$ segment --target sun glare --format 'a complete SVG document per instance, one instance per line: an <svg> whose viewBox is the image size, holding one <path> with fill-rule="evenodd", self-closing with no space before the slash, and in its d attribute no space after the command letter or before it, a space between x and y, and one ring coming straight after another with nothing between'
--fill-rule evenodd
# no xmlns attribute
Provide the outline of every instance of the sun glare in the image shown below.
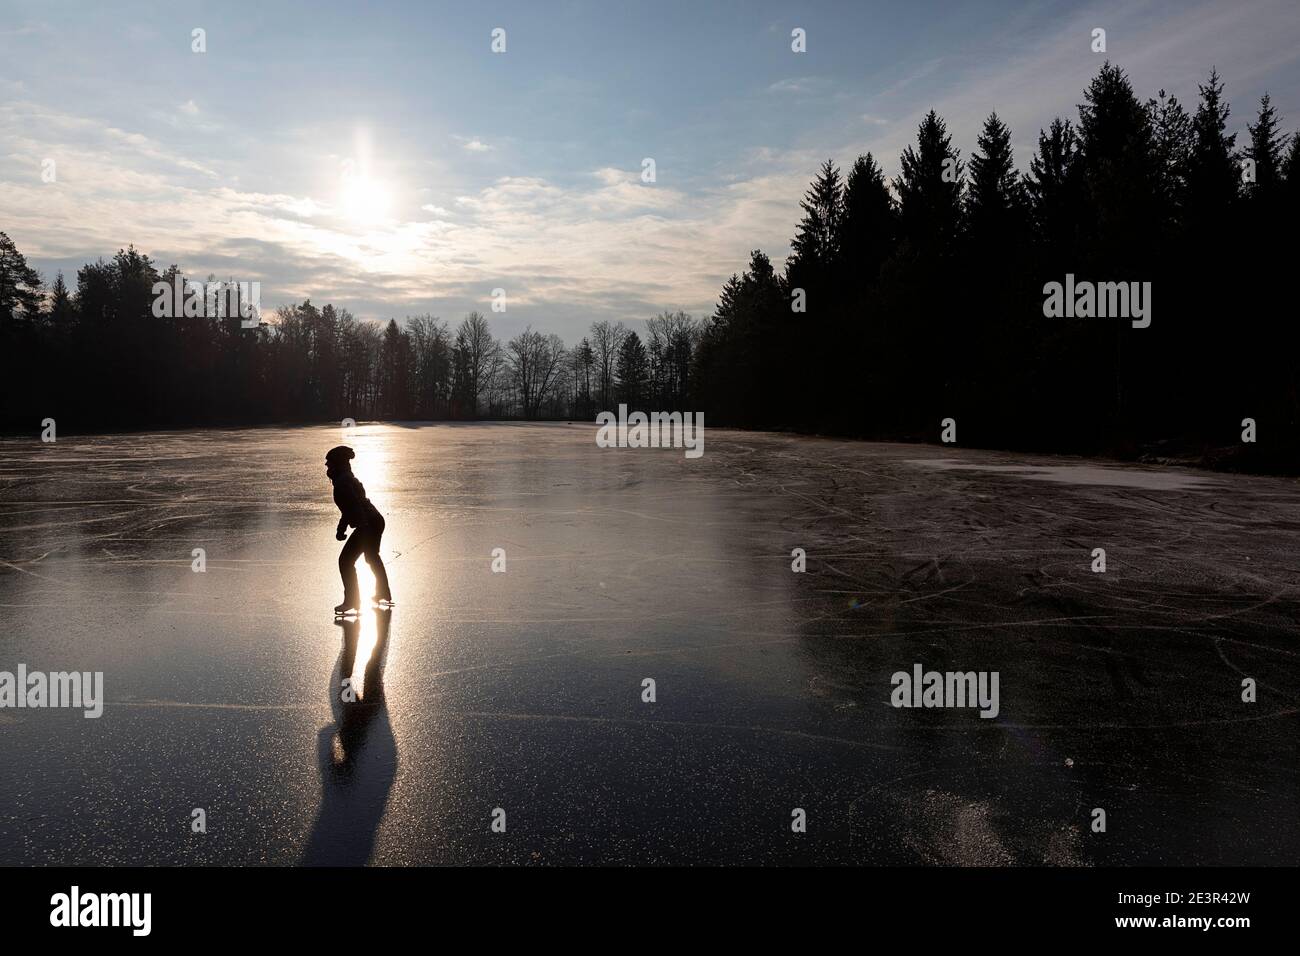
<svg viewBox="0 0 1300 956"><path fill-rule="evenodd" d="M375 584L373 575L364 561L358 561L358 580L362 597L362 607L359 615L360 631L351 675L340 675L352 678L351 687L359 700L364 700L374 689L366 686L366 670L372 654L376 653L377 637L376 612L369 608L369 596L373 594Z"/></svg>
<svg viewBox="0 0 1300 956"><path fill-rule="evenodd" d="M365 488L368 496L376 500L381 512L387 510L387 489L389 481L389 455L383 429L370 426L358 426L347 442L354 448L357 456L353 463L354 472ZM375 612L370 609L370 601L375 589L375 580L366 560L357 560L356 567L362 604L357 648L351 675L340 675L353 678L351 686L362 701L373 690L365 685L366 667L372 655L378 652L377 645L378 638ZM381 548L381 555L391 559L392 551L385 541Z"/></svg>
<svg viewBox="0 0 1300 956"><path fill-rule="evenodd" d="M364 175L345 176L339 196L339 206L344 216L352 222L360 224L370 224L383 220L388 216L391 206L391 193L383 184Z"/></svg>

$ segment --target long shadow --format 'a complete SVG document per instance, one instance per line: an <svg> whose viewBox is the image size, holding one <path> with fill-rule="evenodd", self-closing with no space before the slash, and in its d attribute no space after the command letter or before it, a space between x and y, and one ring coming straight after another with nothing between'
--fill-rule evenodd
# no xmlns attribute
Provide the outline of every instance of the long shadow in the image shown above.
<svg viewBox="0 0 1300 956"><path fill-rule="evenodd" d="M322 785L320 809L300 864L311 866L360 866L369 861L398 765L397 749L384 699L383 674L387 654L392 611L374 610L376 641L365 665L362 697L342 684L352 674L362 631L360 616L334 622L343 629L344 641L338 664L330 679L328 691L335 722L322 728L318 736L318 756Z"/></svg>

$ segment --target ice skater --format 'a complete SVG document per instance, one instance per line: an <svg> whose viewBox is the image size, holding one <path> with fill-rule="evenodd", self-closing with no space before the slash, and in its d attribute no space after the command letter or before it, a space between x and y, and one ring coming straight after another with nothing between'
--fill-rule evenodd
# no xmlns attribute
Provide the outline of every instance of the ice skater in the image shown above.
<svg viewBox="0 0 1300 956"><path fill-rule="evenodd" d="M345 591L343 602L335 607L336 616L360 609L359 585L355 565L358 557L363 555L375 579L376 592L373 599L381 606L392 606L392 597L386 572L379 550L385 526L384 518L366 496L364 487L352 472L350 462L356 455L348 446L335 446L326 455L326 473L333 484L333 498L341 513L336 533L337 540L347 540L339 556L339 567ZM356 528L349 538L346 533L349 526Z"/></svg>

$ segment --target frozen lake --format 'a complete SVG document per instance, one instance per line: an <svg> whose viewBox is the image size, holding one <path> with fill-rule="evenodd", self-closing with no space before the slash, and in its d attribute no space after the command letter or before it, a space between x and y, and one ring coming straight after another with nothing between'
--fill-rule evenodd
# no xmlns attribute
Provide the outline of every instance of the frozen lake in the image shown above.
<svg viewBox="0 0 1300 956"><path fill-rule="evenodd" d="M1013 864L1295 863L1300 845L1297 757L1300 486L1296 482L936 447L874 444L708 430L704 457L688 461L679 449L598 449L593 424L365 425L352 437L356 472L388 522L382 548L398 607L339 626L336 521L322 455L345 438L339 428L253 429L0 442L0 671L103 671L104 715L87 720L79 710L0 709L0 864L771 862ZM891 675L919 664L941 671L998 671L1000 713L890 707ZM341 669L362 689L360 703L339 702ZM793 548L807 550L807 572L791 572ZM1257 681L1257 702L1242 702L1242 677ZM206 811L207 833L191 832L193 809ZM807 833L791 832L793 809L806 811ZM1106 810L1106 832L1091 831L1093 808ZM1106 573L1091 571L1096 547L1106 549ZM505 549L506 573L491 571L495 548ZM643 679L655 680L655 702L642 702ZM207 570L193 571L193 549L204 549ZM505 833L492 832L495 809L505 810Z"/></svg>

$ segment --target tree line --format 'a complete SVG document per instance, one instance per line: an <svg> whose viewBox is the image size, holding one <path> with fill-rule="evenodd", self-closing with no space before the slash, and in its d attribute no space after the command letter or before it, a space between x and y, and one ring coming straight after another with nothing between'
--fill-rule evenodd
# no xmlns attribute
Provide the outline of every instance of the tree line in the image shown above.
<svg viewBox="0 0 1300 956"><path fill-rule="evenodd" d="M761 250L726 283L696 350L697 399L714 420L761 428L782 427L879 438L937 440L946 417L956 421L958 443L1092 453L1206 455L1294 469L1300 463L1297 329L1290 283L1297 262L1293 229L1300 211L1300 137L1284 135L1269 96L1265 95L1242 143L1227 128L1229 110L1221 78L1211 70L1192 111L1163 90L1143 103L1122 69L1107 62L1085 89L1076 119L1058 118L1040 133L1027 173L1015 169L1010 129L994 112L987 117L968 161L961 157L940 115L927 113L891 182L871 153L856 158L846 175L828 160L806 193L790 256L780 274ZM1088 282L1152 282L1152 324L1140 330L1121 320L1046 318L1045 286L1068 275ZM1255 420L1257 444L1244 449L1242 422Z"/></svg>
<svg viewBox="0 0 1300 956"><path fill-rule="evenodd" d="M189 283L175 265L160 273L149 256L131 247L79 269L73 291L60 273L47 291L8 235L0 232L0 343L3 347L4 425L8 430L27 431L48 416L67 430L366 419L593 419L597 411L624 401L636 407L681 407L688 403L689 364L699 324L684 312L665 312L648 320L641 335L620 323L596 322L578 345L568 349L559 337L528 328L505 342L495 338L483 313L472 311L455 326L430 314L382 323L359 320L345 308L304 302L277 308L270 316L255 316L249 328L235 309L217 310L208 297L202 316L154 315L154 284Z"/></svg>
<svg viewBox="0 0 1300 956"><path fill-rule="evenodd" d="M587 420L621 402L648 410L704 410L711 423L894 439L935 440L942 418L956 419L959 443L1121 453L1237 446L1244 417L1258 422L1260 450L1271 461L1295 461L1300 409L1296 323L1286 286L1296 259L1292 228L1300 208L1300 137L1286 135L1266 94L1242 143L1230 132L1223 81L1211 70L1191 111L1165 90L1142 102L1122 69L1106 62L1085 90L1075 118L1057 118L1040 133L1027 172L1015 168L1011 129L992 112L966 160L934 110L924 116L891 181L871 153L856 158L846 173L828 159L807 191L786 265L780 272L760 249L725 283L710 317L665 311L638 330L600 321L575 346L530 328L504 343L493 337L486 317L473 311L454 327L429 314L383 324L358 320L342 307L305 302L280 308L256 329L241 328L239 319L156 318L151 286L177 277L132 247L79 269L73 291L59 274L48 289L8 238L0 232L0 315L7 428L29 432L45 416L89 428L380 418L570 418ZM1045 318L1044 286L1069 274L1077 281L1152 283L1152 324L1139 330L1120 320Z"/></svg>

